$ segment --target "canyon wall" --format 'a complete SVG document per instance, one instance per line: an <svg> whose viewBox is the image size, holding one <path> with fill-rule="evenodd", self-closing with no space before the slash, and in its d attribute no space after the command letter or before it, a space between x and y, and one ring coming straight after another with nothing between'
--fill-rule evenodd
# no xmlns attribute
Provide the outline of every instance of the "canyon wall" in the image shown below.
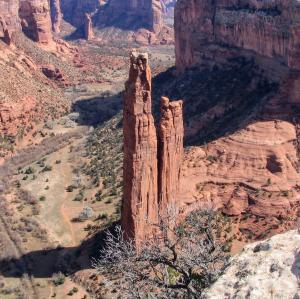
<svg viewBox="0 0 300 299"><path fill-rule="evenodd" d="M162 29L163 25L162 13L163 9L162 4L160 0L126 0L122 1L116 0L112 0L108 2L106 7L101 15L98 19L98 23L104 23L104 24L118 27L122 29L127 29L136 30L142 28L147 29L154 32L158 32Z"/></svg>
<svg viewBox="0 0 300 299"><path fill-rule="evenodd" d="M60 32L62 19L61 2L60 0L50 0L50 6L51 16L52 28L53 32L58 33Z"/></svg>
<svg viewBox="0 0 300 299"><path fill-rule="evenodd" d="M19 27L19 18L18 14L19 6L19 1L4 0L0 0L0 16L6 24L9 29L14 30Z"/></svg>
<svg viewBox="0 0 300 299"><path fill-rule="evenodd" d="M95 12L101 5L102 4L102 0L61 0L61 9L65 20L71 23L71 24L76 27L84 26L85 16L86 13L91 14Z"/></svg>
<svg viewBox="0 0 300 299"><path fill-rule="evenodd" d="M157 134L151 110L151 71L148 62L148 54L132 53L129 77L125 87L123 117L124 147L124 163L123 168L124 190L121 223L127 237L134 239L137 246L150 235L154 233L154 228L153 224L157 223L159 216L163 216L170 205L177 205L177 199L183 154L183 132L182 101L169 102L169 99L163 97L161 101L161 119Z"/></svg>
<svg viewBox="0 0 300 299"><path fill-rule="evenodd" d="M42 43L48 43L52 40L51 25L50 10L48 0L18 0L14 1L0 0L0 36L10 43L11 36L12 32L21 28L26 35L34 41ZM56 2L59 0L54 0L52 1Z"/></svg>
<svg viewBox="0 0 300 299"><path fill-rule="evenodd" d="M180 70L198 65L205 61L215 61L221 58L225 58L235 56L234 50L242 49L252 53L271 58L274 58L281 63L286 65L291 68L296 69L300 69L300 3L294 0L272 1L245 1L241 2L236 0L231 1L225 0L196 0L192 1L184 0L178 0L175 11L176 60L177 68Z"/></svg>
<svg viewBox="0 0 300 299"><path fill-rule="evenodd" d="M25 34L34 41L41 43L46 44L52 41L51 21L49 4L47 0L34 0L36 1L28 0L20 0L19 14L21 21L22 29Z"/></svg>

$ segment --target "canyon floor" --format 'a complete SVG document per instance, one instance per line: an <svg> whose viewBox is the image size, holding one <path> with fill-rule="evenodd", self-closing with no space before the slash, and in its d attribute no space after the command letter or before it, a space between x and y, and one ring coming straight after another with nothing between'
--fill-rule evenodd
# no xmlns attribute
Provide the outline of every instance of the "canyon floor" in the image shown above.
<svg viewBox="0 0 300 299"><path fill-rule="evenodd" d="M14 154L4 160L1 166L1 178L4 182L0 213L0 298L9 298L93 298L99 296L100 285L92 270L91 258L96 255L102 240L101 231L119 220L122 191L122 180L121 176L122 156L121 111L122 107L121 93L128 75L128 60L130 48L99 47L96 43L77 42L76 46L81 49L84 66L97 76L101 66L101 80L87 80L83 83L71 84L61 89L65 97L71 101L72 108L69 114L35 127L35 132L27 136L16 144ZM174 50L172 46L157 46L141 50L151 52L154 75L173 66L174 62Z"/></svg>

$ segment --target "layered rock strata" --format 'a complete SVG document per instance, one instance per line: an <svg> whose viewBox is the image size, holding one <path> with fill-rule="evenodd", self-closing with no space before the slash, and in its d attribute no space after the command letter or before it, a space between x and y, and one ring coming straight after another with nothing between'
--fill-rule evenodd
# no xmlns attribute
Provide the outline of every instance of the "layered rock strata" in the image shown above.
<svg viewBox="0 0 300 299"><path fill-rule="evenodd" d="M159 127L159 138L158 138L151 110L151 71L148 62L148 56L144 54L132 53L130 70L124 97L123 127L124 133L124 164L123 168L124 190L122 213L122 227L127 237L134 239L137 246L148 236L154 233L153 224L157 223L159 215L163 215L170 204L176 205L183 152L183 133L182 100L170 103L168 98L162 98L161 105L161 121Z"/></svg>
<svg viewBox="0 0 300 299"><path fill-rule="evenodd" d="M49 5L47 0L31 1L33 0L21 0L20 5L19 14L21 19L21 23L23 31L26 35L34 41L39 43L46 44L50 43L52 40L51 22Z"/></svg>
<svg viewBox="0 0 300 299"><path fill-rule="evenodd" d="M142 28L147 29L153 32L158 32L162 29L163 25L163 20L162 15L163 9L162 4L160 0L128 0L120 1L116 0L112 0L108 2L108 3L102 18L107 25L112 25L123 29L127 29L136 30ZM103 20L99 19L99 22L103 22Z"/></svg>
<svg viewBox="0 0 300 299"><path fill-rule="evenodd" d="M175 12L175 24L177 68L182 71L186 68L201 64L201 62L213 61L236 56L235 50L244 50L250 53L275 59L295 70L300 68L300 49L299 45L300 39L300 7L299 2L294 0L284 1L245 1L241 2L236 0L231 1L223 0L197 0L193 1L183 0L178 0Z"/></svg>

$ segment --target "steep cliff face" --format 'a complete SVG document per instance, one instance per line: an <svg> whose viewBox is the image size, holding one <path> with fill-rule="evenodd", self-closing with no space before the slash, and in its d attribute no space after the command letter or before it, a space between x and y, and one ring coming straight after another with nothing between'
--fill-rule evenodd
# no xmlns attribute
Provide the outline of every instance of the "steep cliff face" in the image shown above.
<svg viewBox="0 0 300 299"><path fill-rule="evenodd" d="M160 0L148 0L144 1L140 0L136 1L132 0L128 0L120 1L116 0L107 1L109 2L101 15L98 19L99 24L103 24L110 26L115 26L124 29L136 30L142 28L147 29L154 32L159 32L162 28L163 24L162 13L162 5Z"/></svg>
<svg viewBox="0 0 300 299"><path fill-rule="evenodd" d="M22 29L25 34L34 41L39 43L46 44L50 43L52 40L51 22L49 5L47 0L40 0L36 1L28 0L20 0L19 14L21 21Z"/></svg>
<svg viewBox="0 0 300 299"><path fill-rule="evenodd" d="M132 53L129 78L126 84L124 99L124 120L123 124L124 136L124 172L123 176L124 182L124 198L122 212L122 226L128 237L134 238L138 241L142 240L149 232L146 221L147 219L153 223L157 222L157 193L158 189L157 184L157 140L153 117L151 111L151 71L148 62L148 56Z"/></svg>
<svg viewBox="0 0 300 299"><path fill-rule="evenodd" d="M50 7L51 15L52 29L55 33L59 33L61 28L62 17L61 6L61 1L59 0L50 0Z"/></svg>
<svg viewBox="0 0 300 299"><path fill-rule="evenodd" d="M182 101L170 102L168 98L162 98L161 105L161 119L158 130L158 138L151 110L151 73L148 61L148 54L132 53L129 78L126 84L124 99L123 124L124 138L124 165L123 169L124 193L121 222L127 237L134 238L137 246L154 232L153 224L157 223L159 215L164 216L168 207L177 208L179 187L183 154L183 130Z"/></svg>
<svg viewBox="0 0 300 299"><path fill-rule="evenodd" d="M73 25L73 26L78 27L83 26L85 21L85 13L86 13L90 14L95 12L101 5L102 4L102 0L61 0L61 9L65 19Z"/></svg>
<svg viewBox="0 0 300 299"><path fill-rule="evenodd" d="M216 59L227 58L236 55L234 50L241 49L270 58L275 58L279 61L294 69L300 69L300 49L299 45L300 37L300 24L299 20L300 12L300 6L299 2L294 0L274 1L246 1L242 2L238 1L219 0L215 1L209 0L202 1L202 0L189 1L185 0L178 0L175 12L176 51L177 65L179 70L196 65L208 60L215 61Z"/></svg>
<svg viewBox="0 0 300 299"><path fill-rule="evenodd" d="M161 103L161 118L159 128L159 200L159 205L162 215L168 206L178 206L179 199L178 196L181 173L181 169L183 157L183 135L184 131L183 126L182 108L183 102L179 101L170 102L168 98L162 96Z"/></svg>

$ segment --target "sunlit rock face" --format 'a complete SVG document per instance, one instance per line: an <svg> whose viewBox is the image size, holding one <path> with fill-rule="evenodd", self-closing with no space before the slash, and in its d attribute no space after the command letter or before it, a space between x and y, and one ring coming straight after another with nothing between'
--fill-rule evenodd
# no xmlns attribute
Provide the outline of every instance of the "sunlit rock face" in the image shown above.
<svg viewBox="0 0 300 299"><path fill-rule="evenodd" d="M277 235L265 241L246 246L241 254L233 258L230 266L227 270L224 275L220 277L217 281L205 295L204 298L209 299L226 298L231 299L236 298L240 299L245 298L255 299L266 298L299 298L300 294L298 282L300 273L300 258L299 254L300 240L300 236L298 231L294 230L286 233Z"/></svg>
<svg viewBox="0 0 300 299"><path fill-rule="evenodd" d="M124 143L124 160L123 169L124 193L121 222L126 237L134 239L137 247L155 232L154 228L160 216L167 214L168 207L179 207L178 196L181 174L181 166L183 158L183 132L182 101L176 101L170 102L168 98L162 96L161 103L161 120L156 130L152 113L152 103L151 94L152 90L151 73L147 54L140 54L133 51L131 58L129 76L126 86L124 96L123 121Z"/></svg>
<svg viewBox="0 0 300 299"><path fill-rule="evenodd" d="M52 36L50 10L49 4L47 0L20 0L19 15L21 22L23 32L30 38L34 41L44 44L49 44L52 40Z"/></svg>

